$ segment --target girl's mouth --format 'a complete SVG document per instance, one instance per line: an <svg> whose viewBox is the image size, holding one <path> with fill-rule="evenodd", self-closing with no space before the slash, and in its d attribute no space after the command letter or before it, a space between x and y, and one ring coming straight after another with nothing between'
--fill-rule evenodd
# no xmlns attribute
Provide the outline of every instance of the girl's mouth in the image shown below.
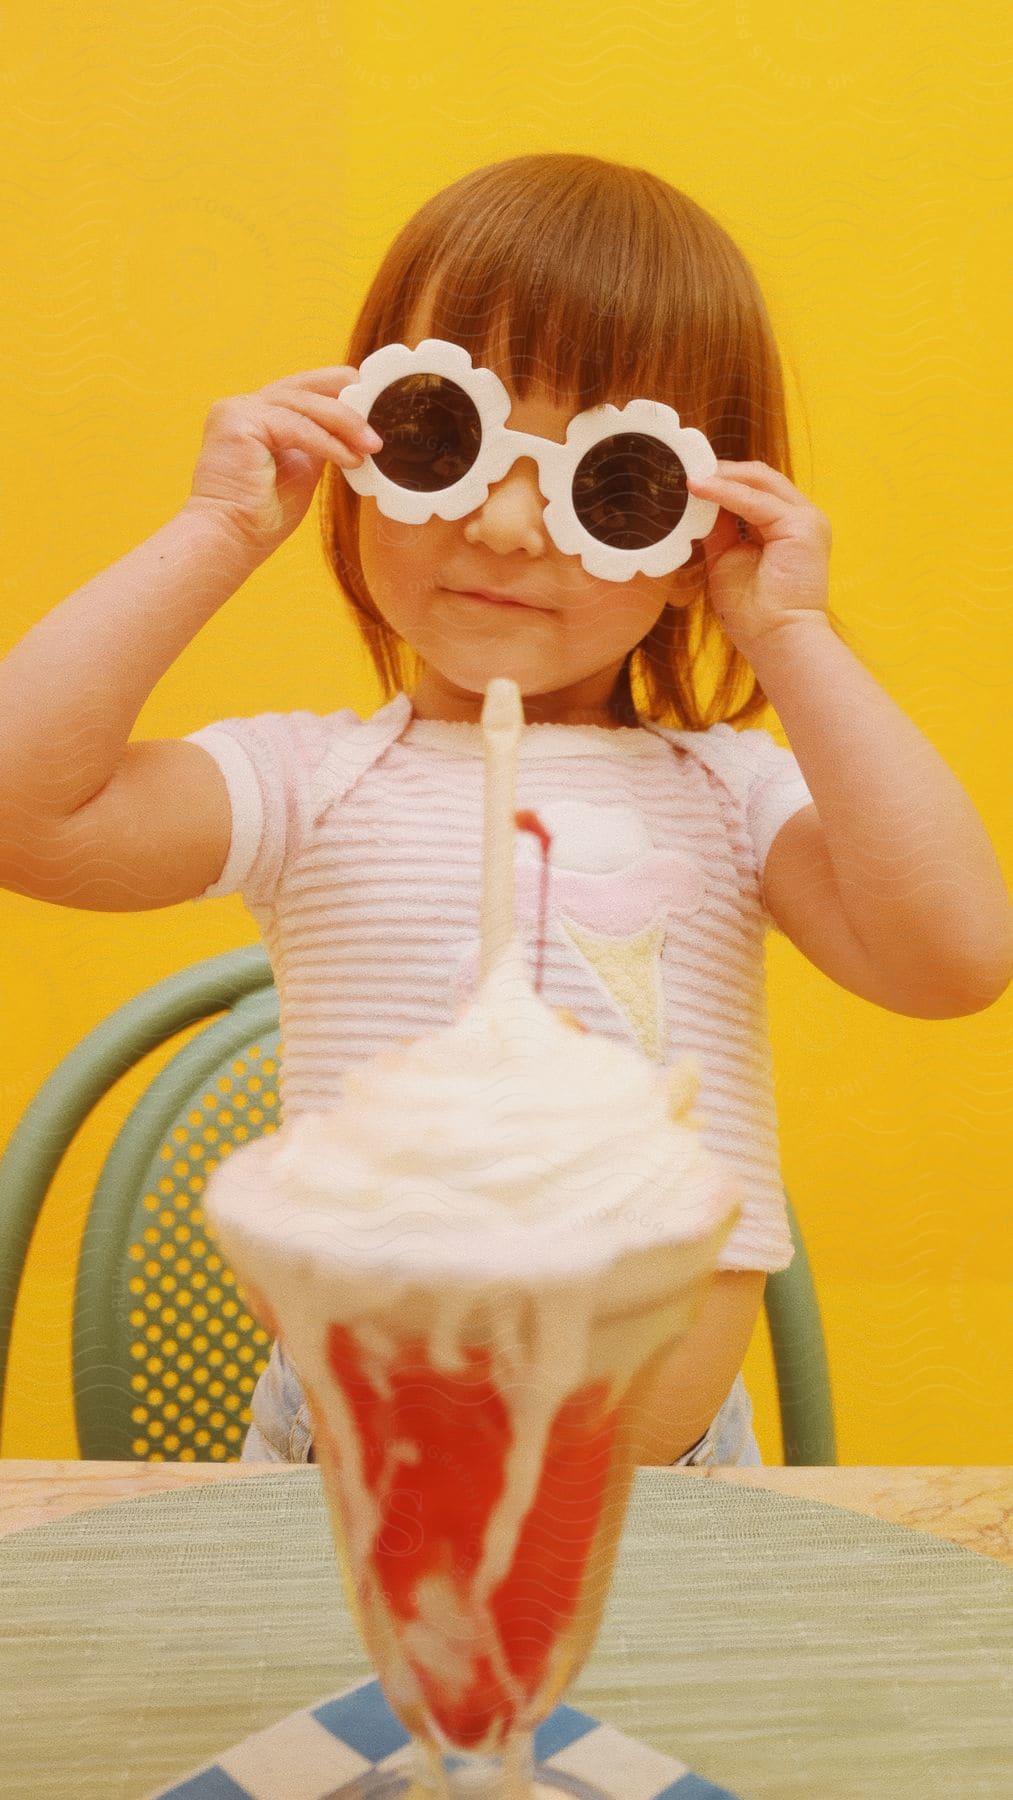
<svg viewBox="0 0 1013 1800"><path fill-rule="evenodd" d="M518 609L540 610L533 601L528 601L516 595L486 590L450 590L464 597L494 606Z"/></svg>

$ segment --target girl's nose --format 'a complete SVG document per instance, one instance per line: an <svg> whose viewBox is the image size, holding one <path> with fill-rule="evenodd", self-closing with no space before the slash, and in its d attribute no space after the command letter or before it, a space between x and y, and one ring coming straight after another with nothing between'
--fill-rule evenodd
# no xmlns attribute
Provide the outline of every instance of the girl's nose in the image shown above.
<svg viewBox="0 0 1013 1800"><path fill-rule="evenodd" d="M536 466L532 458L519 458L499 481L491 486L485 502L470 514L464 525L464 536L470 544L482 543L497 554L505 554L520 548L531 557L545 554L547 539L543 524L544 498L538 485Z"/></svg>

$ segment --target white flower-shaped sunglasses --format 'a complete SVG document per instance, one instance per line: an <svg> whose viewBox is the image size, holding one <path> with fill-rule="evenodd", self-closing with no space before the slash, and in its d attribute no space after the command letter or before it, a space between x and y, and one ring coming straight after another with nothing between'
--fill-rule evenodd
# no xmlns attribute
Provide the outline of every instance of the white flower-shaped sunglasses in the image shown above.
<svg viewBox="0 0 1013 1800"><path fill-rule="evenodd" d="M357 383L342 390L342 401L369 421L383 440L383 448L343 474L355 492L373 497L385 517L418 525L435 516L447 521L459 519L479 506L520 455L536 461L546 531L561 552L578 555L587 574L619 583L639 573L658 577L679 568L690 557L693 540L709 535L719 506L687 491L686 478L713 475L718 459L702 431L681 426L678 413L663 403L634 398L621 409L609 403L583 411L569 421L564 444L506 427L511 396L493 371L476 367L461 345L429 338L412 350L400 343L382 347L362 360Z"/></svg>

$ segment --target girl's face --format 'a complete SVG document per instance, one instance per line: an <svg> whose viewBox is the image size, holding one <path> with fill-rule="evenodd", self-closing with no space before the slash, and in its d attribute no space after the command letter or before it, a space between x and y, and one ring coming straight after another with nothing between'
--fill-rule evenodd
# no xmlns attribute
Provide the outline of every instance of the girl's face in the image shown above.
<svg viewBox="0 0 1013 1800"><path fill-rule="evenodd" d="M509 677L518 683L529 721L611 724L606 706L627 653L652 629L666 603L686 604L675 575L658 578L640 575L619 584L587 575L577 556L559 552L543 528L544 502L533 460L521 457L489 491L486 501L463 519L412 525L387 519L368 495L360 500L359 551L368 591L387 623L416 652L423 665L413 699L420 717L478 721L485 690L492 677ZM567 424L580 406L560 404L546 390L532 388L524 401L514 400L509 426L563 443ZM429 333L421 328L403 339L412 349ZM495 362L484 356L481 363L500 372Z"/></svg>

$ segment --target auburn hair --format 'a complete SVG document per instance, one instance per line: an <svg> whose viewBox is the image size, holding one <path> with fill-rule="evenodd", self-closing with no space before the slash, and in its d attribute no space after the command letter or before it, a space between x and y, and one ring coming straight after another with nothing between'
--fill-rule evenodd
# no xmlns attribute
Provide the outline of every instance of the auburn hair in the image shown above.
<svg viewBox="0 0 1013 1800"><path fill-rule="evenodd" d="M428 200L398 233L372 281L350 338L347 360L354 367L384 344L403 341L424 294L430 297L426 334L462 345L478 366L496 345L496 371L522 400L533 382L581 408L639 397L664 401L705 434L719 459L763 461L793 479L781 361L763 295L747 260L721 225L700 205L653 173L584 154L526 154L471 171ZM744 723L761 713L768 703L749 665L722 629L708 603L705 560L700 541L676 576L686 606L666 605L651 632L630 652L611 696L610 713L618 724L636 724L638 714L682 729L700 729L721 721ZM330 462L320 486L320 520L325 559L347 598L387 699L413 685L417 666L413 653L381 616L367 588L358 553L359 497Z"/></svg>

